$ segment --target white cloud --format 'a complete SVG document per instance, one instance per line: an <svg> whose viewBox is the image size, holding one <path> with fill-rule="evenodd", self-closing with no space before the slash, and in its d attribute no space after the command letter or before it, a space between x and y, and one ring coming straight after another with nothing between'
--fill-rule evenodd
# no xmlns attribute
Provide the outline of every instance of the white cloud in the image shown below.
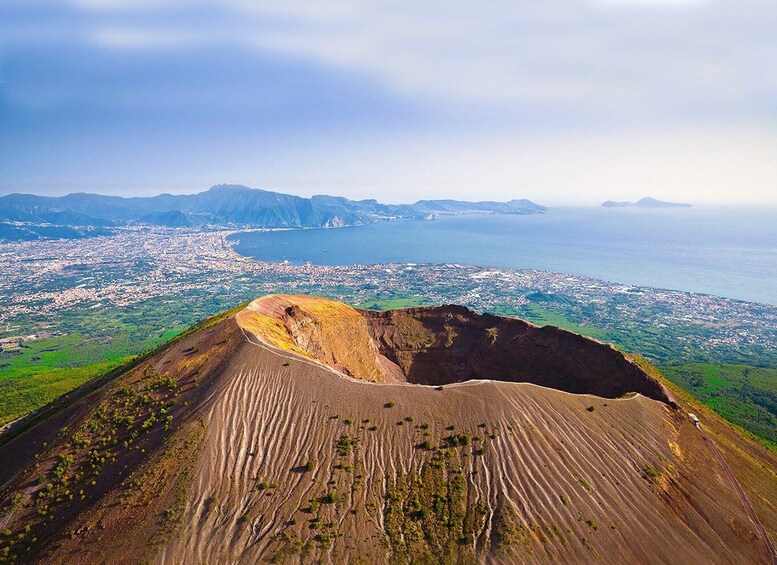
<svg viewBox="0 0 777 565"><path fill-rule="evenodd" d="M177 6L182 6L187 3L182 0L69 0L68 3L77 8L89 11L142 11L155 10Z"/></svg>
<svg viewBox="0 0 777 565"><path fill-rule="evenodd" d="M657 7L661 8L670 7L683 7L696 6L708 3L710 0L593 0L593 4L599 4L609 6L622 6L629 7L633 6L646 7Z"/></svg>
<svg viewBox="0 0 777 565"><path fill-rule="evenodd" d="M305 0L268 3L245 0L185 3L181 1L71 0L82 10L91 15L85 28L88 39L103 47L145 49L218 44L250 47L279 57L291 57L343 72L363 74L396 95L421 101L444 111L485 108L510 123L516 114L522 121L541 121L543 113L554 120L674 121L690 114L758 113L777 93L777 82L771 69L777 67L777 2L743 1L732 4L700 0L555 0L506 2L452 1L400 2L384 0L317 3ZM639 11L620 9L639 4Z"/></svg>
<svg viewBox="0 0 777 565"><path fill-rule="evenodd" d="M96 28L90 32L90 39L96 44L104 47L138 49L154 49L180 47L191 43L193 38L188 32L165 29L114 27L107 26Z"/></svg>
<svg viewBox="0 0 777 565"><path fill-rule="evenodd" d="M578 113L618 110L624 115L673 113L673 117L700 104L710 107L752 106L749 100L775 94L767 68L777 66L777 35L765 32L771 26L777 29L777 3L740 2L735 7L684 0L641 1L648 9L637 12L617 10L610 5L562 0L538 2L347 2L317 6L301 0L292 0L269 6L243 1L235 4L248 15L275 18L273 31L244 36L245 40L265 50L316 61L330 67L369 74L401 95L425 97L437 104L465 102L539 105L553 110L561 103ZM698 6L691 11L665 11L665 7ZM759 53L761 66L754 66L752 54ZM613 0L620 5L633 4L637 0Z"/></svg>

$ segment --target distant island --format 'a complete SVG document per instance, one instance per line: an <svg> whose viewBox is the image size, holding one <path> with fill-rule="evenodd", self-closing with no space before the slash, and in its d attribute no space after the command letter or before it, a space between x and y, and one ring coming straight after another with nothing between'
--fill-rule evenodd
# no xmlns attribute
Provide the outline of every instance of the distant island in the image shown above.
<svg viewBox="0 0 777 565"><path fill-rule="evenodd" d="M516 199L505 202L482 201L474 202L451 200L425 200L410 204L382 204L373 199L356 201L341 197L319 195L308 198L236 185L221 184L202 192L189 195L160 194L156 196L128 198L86 193L75 193L59 197L52 197L24 194L11 194L0 198L0 240L20 241L50 239L70 239L109 234L113 227L143 225L170 227L291 228L344 227L389 220L427 220L439 215L481 213L498 214L529 214L544 213L547 208L525 199Z"/></svg>
<svg viewBox="0 0 777 565"><path fill-rule="evenodd" d="M624 201L614 201L608 200L603 203L601 207L610 208L630 207L649 208L690 208L692 204L686 203L679 203L659 200L651 197L645 197L636 202Z"/></svg>

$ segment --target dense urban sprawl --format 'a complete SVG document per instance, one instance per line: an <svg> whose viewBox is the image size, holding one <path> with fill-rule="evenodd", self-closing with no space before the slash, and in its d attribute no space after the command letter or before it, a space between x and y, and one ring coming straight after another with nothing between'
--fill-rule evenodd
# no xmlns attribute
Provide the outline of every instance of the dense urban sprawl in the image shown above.
<svg viewBox="0 0 777 565"><path fill-rule="evenodd" d="M59 322L81 312L116 312L139 305L166 304L176 317L159 321L160 327L179 327L220 310L268 292L295 292L318 293L365 306L402 298L417 298L419 303L459 303L478 310L523 316L541 322L554 322L554 315L563 323L583 327L628 347L630 334L644 342L640 349L650 357L661 359L661 348L668 348L667 356L687 353L690 358L724 359L775 354L777 339L777 307L678 291L640 287L545 271L483 268L452 264L430 265L360 265L343 267L265 263L237 255L227 240L228 231L198 231L177 229L127 228L116 235L83 239L0 244L0 298L0 346L11 351L25 340L40 339L68 332ZM672 336L674 343L650 350L650 336Z"/></svg>

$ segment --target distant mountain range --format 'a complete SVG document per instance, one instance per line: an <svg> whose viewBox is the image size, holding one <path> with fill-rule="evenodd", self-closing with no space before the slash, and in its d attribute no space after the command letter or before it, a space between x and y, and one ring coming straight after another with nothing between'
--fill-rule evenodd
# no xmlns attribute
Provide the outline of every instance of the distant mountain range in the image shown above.
<svg viewBox="0 0 777 565"><path fill-rule="evenodd" d="M680 207L685 208L690 208L692 204L663 201L650 197L645 197L635 203L627 201L605 201L602 205L602 207L612 208L621 207L657 208L676 208Z"/></svg>
<svg viewBox="0 0 777 565"><path fill-rule="evenodd" d="M110 227L140 224L171 227L188 227L205 225L231 227L336 227L365 224L385 220L421 220L444 214L486 213L509 214L530 214L546 212L544 207L524 199L505 202L468 202L452 200L427 200L407 205L382 204L373 199L356 201L345 198L322 195L307 198L235 185L217 185L204 192L190 195L161 194L157 196L128 198L75 192L58 198L25 194L11 194L0 198L0 239L13 240L44 239L52 237L84 237L105 232ZM40 226L61 228L50 235Z"/></svg>

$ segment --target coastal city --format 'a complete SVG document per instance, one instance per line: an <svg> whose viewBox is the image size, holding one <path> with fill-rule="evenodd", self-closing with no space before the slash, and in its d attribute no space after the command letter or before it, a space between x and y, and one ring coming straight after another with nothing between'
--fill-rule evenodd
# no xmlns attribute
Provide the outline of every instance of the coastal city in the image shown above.
<svg viewBox="0 0 777 565"><path fill-rule="evenodd" d="M0 244L0 271L5 274L0 283L0 347L9 352L29 341L77 332L110 341L112 324L100 325L100 315L118 317L125 311L147 311L150 331L180 330L212 314L267 293L283 292L320 294L365 307L457 303L476 310L522 317L538 322L562 326L628 347L634 342L637 351L656 361L680 360L747 361L750 357L767 360L777 355L777 307L693 293L634 286L545 271L485 268L452 264L428 265L406 264L325 266L266 263L238 255L226 239L230 232L165 228L134 227L118 229L116 235L80 239ZM89 325L78 321L87 313L91 318ZM134 339L139 346L147 341Z"/></svg>

